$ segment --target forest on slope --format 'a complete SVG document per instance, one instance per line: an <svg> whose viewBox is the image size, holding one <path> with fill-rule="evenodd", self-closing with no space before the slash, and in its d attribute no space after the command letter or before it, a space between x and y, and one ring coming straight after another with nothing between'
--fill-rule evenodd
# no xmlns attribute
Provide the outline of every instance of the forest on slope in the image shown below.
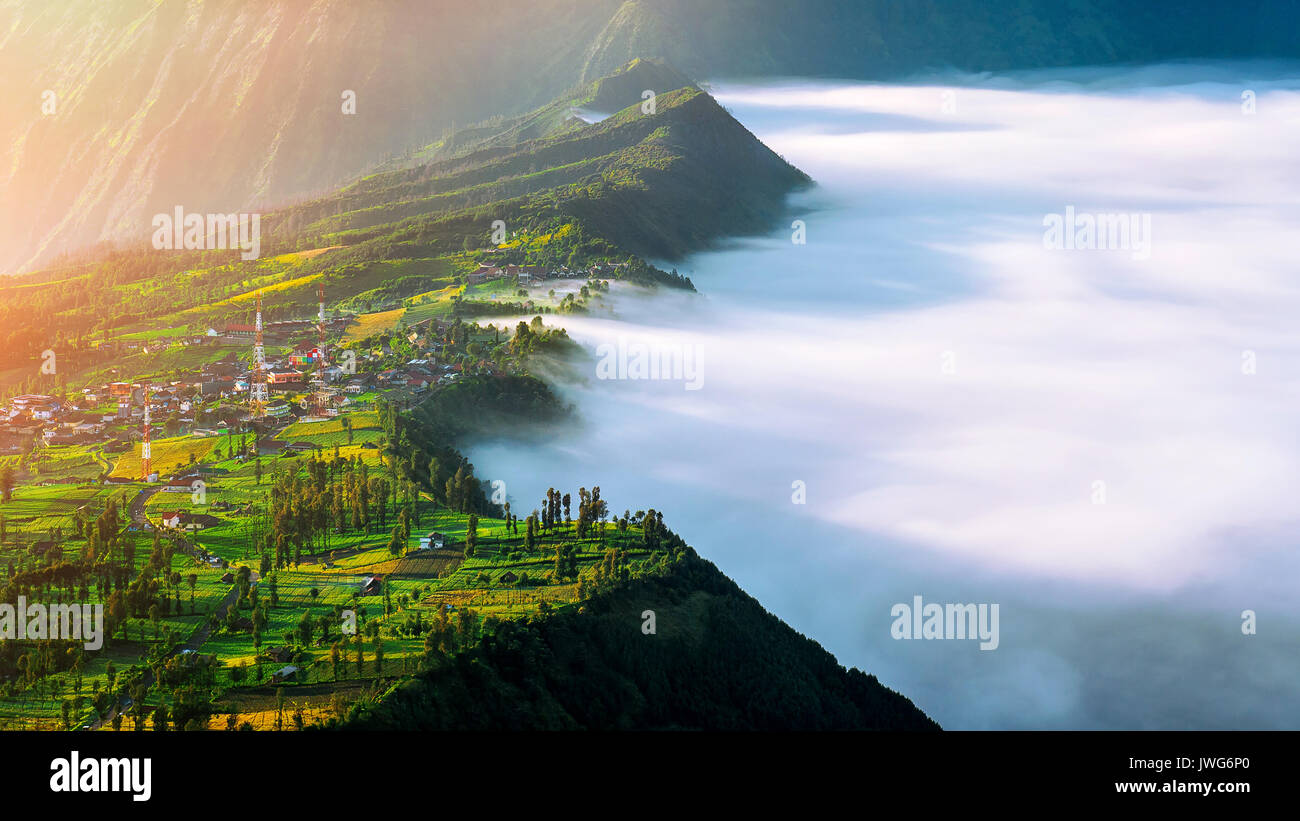
<svg viewBox="0 0 1300 821"><path fill-rule="evenodd" d="M374 707L356 709L339 727L355 730L703 730L715 731L938 730L939 726L906 698L855 668L845 669L819 644L793 630L675 536L668 535L672 559L663 573L635 578L594 595L581 609L502 625L473 646L439 660L432 669L399 686ZM642 629L653 611L654 633Z"/></svg>

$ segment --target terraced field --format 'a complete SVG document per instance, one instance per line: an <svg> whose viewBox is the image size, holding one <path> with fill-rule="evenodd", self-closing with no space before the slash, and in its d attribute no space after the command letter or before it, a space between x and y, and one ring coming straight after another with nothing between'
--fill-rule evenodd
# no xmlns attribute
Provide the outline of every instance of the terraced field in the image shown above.
<svg viewBox="0 0 1300 821"><path fill-rule="evenodd" d="M192 464L205 460L220 441L219 437L177 437L152 441L152 470L164 475L182 470ZM110 476L131 479L142 478L141 444L136 443L129 452L123 454L117 459Z"/></svg>

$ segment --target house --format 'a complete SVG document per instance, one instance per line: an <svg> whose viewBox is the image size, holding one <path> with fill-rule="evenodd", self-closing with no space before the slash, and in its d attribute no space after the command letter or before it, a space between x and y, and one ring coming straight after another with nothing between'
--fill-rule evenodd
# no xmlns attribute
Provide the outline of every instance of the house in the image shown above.
<svg viewBox="0 0 1300 821"><path fill-rule="evenodd" d="M360 590L360 595L378 595L382 590L383 577L377 576L368 576L363 579Z"/></svg>
<svg viewBox="0 0 1300 821"><path fill-rule="evenodd" d="M221 582L228 584L233 584L235 580L234 574L230 572L226 572L221 578Z"/></svg>
<svg viewBox="0 0 1300 821"><path fill-rule="evenodd" d="M196 531L221 524L222 520L217 517L207 514L197 514L181 511L164 513L161 523L164 527L189 531Z"/></svg>
<svg viewBox="0 0 1300 821"><path fill-rule="evenodd" d="M479 268L467 275L467 282L472 285L479 284L506 276L505 270L491 265L481 264Z"/></svg>
<svg viewBox="0 0 1300 821"><path fill-rule="evenodd" d="M226 325L223 330L222 335L229 338L240 339L246 339L255 337L257 328L253 325L231 323Z"/></svg>
<svg viewBox="0 0 1300 821"><path fill-rule="evenodd" d="M331 384L337 382L346 374L342 367L336 365L332 365L324 368L319 372L324 381Z"/></svg>
<svg viewBox="0 0 1300 821"><path fill-rule="evenodd" d="M277 647L269 648L266 652L268 659L277 663L286 664L294 659L294 653L290 647Z"/></svg>
<svg viewBox="0 0 1300 821"><path fill-rule="evenodd" d="M195 484L201 480L196 476L185 476L171 479L162 486L161 491L172 493L192 493L195 489Z"/></svg>
<svg viewBox="0 0 1300 821"><path fill-rule="evenodd" d="M293 665L286 665L286 666L274 672L272 676L272 683L279 683L296 681L301 669Z"/></svg>
<svg viewBox="0 0 1300 821"><path fill-rule="evenodd" d="M509 274L514 276L520 285L528 285L535 284L547 278L547 271L543 266L537 265L530 266L526 265L522 266L508 266L507 270Z"/></svg>
<svg viewBox="0 0 1300 821"><path fill-rule="evenodd" d="M179 528L183 512L181 511L167 511L159 514L159 522L162 527L171 528Z"/></svg>
<svg viewBox="0 0 1300 821"><path fill-rule="evenodd" d="M267 374L267 380L270 385L280 385L297 384L302 382L304 377L303 373L297 370L270 370Z"/></svg>
<svg viewBox="0 0 1300 821"><path fill-rule="evenodd" d="M516 584L519 578L512 572L508 571L498 578L501 584Z"/></svg>
<svg viewBox="0 0 1300 821"><path fill-rule="evenodd" d="M10 401L11 415L25 413L35 420L46 421L52 419L61 409L61 403L52 396L44 395L20 395Z"/></svg>
<svg viewBox="0 0 1300 821"><path fill-rule="evenodd" d="M443 534L436 532L430 532L427 536L421 537L420 542L421 549L441 549L445 546L446 539Z"/></svg>
<svg viewBox="0 0 1300 821"><path fill-rule="evenodd" d="M308 352L291 354L289 360L291 365L295 368L310 368L320 361L322 357L319 349L314 348Z"/></svg>

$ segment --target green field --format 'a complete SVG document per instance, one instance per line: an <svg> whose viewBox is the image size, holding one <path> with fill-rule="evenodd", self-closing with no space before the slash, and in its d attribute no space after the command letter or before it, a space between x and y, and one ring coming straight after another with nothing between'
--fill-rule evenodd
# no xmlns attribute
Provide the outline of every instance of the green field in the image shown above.
<svg viewBox="0 0 1300 821"><path fill-rule="evenodd" d="M351 437L344 425L344 417L312 422L295 422L276 435L277 439L287 442L305 442L323 447L331 448L335 445L361 444L367 442L375 442L382 438L382 431L377 413L365 411L351 413L346 415L351 425Z"/></svg>
<svg viewBox="0 0 1300 821"><path fill-rule="evenodd" d="M464 555L468 516L447 510L422 493L417 502L419 524L399 555L392 554L384 527L332 534L327 549L314 549L254 585L261 601L273 598L259 646L247 628L229 629L225 620L211 620L235 585L220 581L223 573L177 550L170 565L181 581L161 588L169 606L156 623L145 617L131 618L102 651L87 654L77 669L50 674L33 683L0 691L0 728L61 728L63 701L74 702L73 723L92 721L96 714L91 693L107 686L110 660L119 673L170 647L179 647L210 630L197 647L201 654L215 654L219 663L209 688L217 694L210 726L223 728L230 714L260 730L290 724L286 712L299 711L306 724L336 715L340 703L354 702L419 669L426 659L426 642L420 634L448 607L475 613L478 624L536 614L541 607L564 608L579 601L579 584L555 577L555 545L574 544L579 571L587 578L612 548L634 566L651 558L634 527L622 532L610 526L584 540L577 540L572 526L559 525L526 550L523 537L507 533L504 520L480 518L475 556ZM79 508L96 514L111 497L125 510L136 488L26 488L3 509L10 537L0 556L34 568L22 547L34 531L64 524ZM259 483L252 465L227 460L219 464L232 472L213 479L207 500L258 506L275 474L300 473L303 458L272 461ZM258 527L260 508L247 514L220 512L223 524L190 536L195 545L236 565L257 566L250 536ZM331 647L339 640L338 611L355 611L361 626L363 662L358 669L354 636L337 668L331 658ZM274 647L283 647L301 671L296 681L282 685L283 704L268 680L285 662L267 656ZM210 510L208 506L193 506L188 494L156 493L147 506L151 514L165 509ZM134 567L142 567L154 537L139 531L122 536L135 544ZM445 549L419 550L419 534L432 531L442 533L449 543ZM385 593L363 595L360 582L372 573L383 576ZM167 703L166 693L151 695L147 704ZM304 613L312 625L310 638L301 633ZM323 644L319 639L324 622L334 626ZM382 646L383 664L376 666L376 648ZM518 577L511 583L502 579L507 572ZM354 456L374 453L355 447ZM192 595L188 578L196 577Z"/></svg>
<svg viewBox="0 0 1300 821"><path fill-rule="evenodd" d="M187 436L156 440L151 443L152 458L151 463L152 470L164 475L182 470L190 465L204 460L221 441L220 437L211 437L199 438ZM130 451L119 456L110 475L116 477L137 479L142 477L141 445L137 442Z"/></svg>
<svg viewBox="0 0 1300 821"><path fill-rule="evenodd" d="M343 339L344 343L362 340L378 333L395 329L405 312L403 308L393 310L363 314L357 317L357 322L349 328Z"/></svg>

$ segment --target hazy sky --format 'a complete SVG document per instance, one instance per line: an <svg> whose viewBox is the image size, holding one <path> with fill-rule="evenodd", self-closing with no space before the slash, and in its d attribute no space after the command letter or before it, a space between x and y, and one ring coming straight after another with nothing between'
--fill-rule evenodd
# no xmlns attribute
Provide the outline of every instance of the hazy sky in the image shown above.
<svg viewBox="0 0 1300 821"><path fill-rule="evenodd" d="M567 391L585 420L582 431L537 448L487 444L470 451L482 476L506 479L515 507L529 509L547 488L599 484L615 510L659 507L670 525L773 611L851 664L878 675L947 727L1215 728L1299 726L1296 501L1300 493L1300 352L1293 329L1300 307L1293 253L1300 241L1299 76L1296 67L1217 65L995 78L952 78L926 85L715 84L719 99L764 141L820 183L797 200L807 244L795 244L788 228L678 263L704 294L646 296L624 287L609 297L619 319L564 317L563 324L594 353L601 344L698 355L701 390L675 382L597 380L594 359ZM1001 646L989 653L966 641L894 641L889 608L916 595L930 602L999 603ZM1045 248L1045 220L1079 214L1123 217L1136 231L1124 249ZM1258 611L1259 635L1241 634L1244 609ZM806 486L806 505L791 501L795 481Z"/></svg>

